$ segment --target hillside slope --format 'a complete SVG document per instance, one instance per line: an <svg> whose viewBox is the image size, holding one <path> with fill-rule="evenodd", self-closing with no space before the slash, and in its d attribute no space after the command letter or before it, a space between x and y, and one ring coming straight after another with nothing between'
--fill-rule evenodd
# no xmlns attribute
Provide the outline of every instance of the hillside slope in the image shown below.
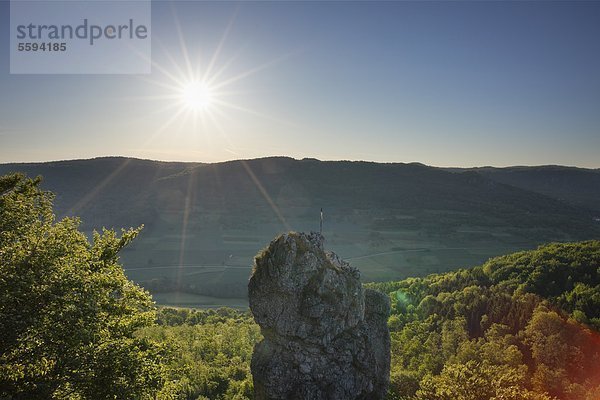
<svg viewBox="0 0 600 400"><path fill-rule="evenodd" d="M473 399L467 395L477 393L477 400L498 399L529 399L596 400L600 394L600 372L597 367L600 353L600 241L545 245L533 251L520 252L492 259L480 267L421 278L413 278L402 281L369 285L392 295L394 315L389 320L392 339L392 398L428 400L457 399Z"/></svg>
<svg viewBox="0 0 600 400"><path fill-rule="evenodd" d="M532 191L565 201L574 205L584 207L594 211L596 216L600 216L600 169L587 169L559 166L540 166L538 167L519 167L497 168L488 167L471 169L482 175L497 182Z"/></svg>
<svg viewBox="0 0 600 400"><path fill-rule="evenodd" d="M324 162L312 159L297 160L281 157L210 164L161 162L123 158L105 158L44 163L0 165L0 175L14 170L44 176L44 187L56 193L56 207L58 215L77 215L82 218L84 230L145 224L145 228L136 243L122 255L128 275L156 293L163 292L159 301L174 304L221 304L245 306L245 287L254 253L278 233L289 230L308 231L318 229L320 208L325 212L324 233L329 247L362 269L364 280L387 280L420 275L481 263L489 257L551 241L579 240L600 237L600 224L593 221L594 213L588 209L542 194L497 182L473 171L453 172L417 164L384 164L346 161ZM182 296L181 291L194 294Z"/></svg>

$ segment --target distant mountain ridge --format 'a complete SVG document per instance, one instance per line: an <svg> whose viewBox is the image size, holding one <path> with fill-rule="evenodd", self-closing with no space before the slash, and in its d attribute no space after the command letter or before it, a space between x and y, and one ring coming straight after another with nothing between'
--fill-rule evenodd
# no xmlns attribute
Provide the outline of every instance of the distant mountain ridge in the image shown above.
<svg viewBox="0 0 600 400"><path fill-rule="evenodd" d="M493 256L516 250L531 248L543 242L593 239L600 237L600 224L593 219L600 214L595 204L600 204L600 173L595 170L560 167L518 167L506 169L486 168L462 170L431 167L421 164L382 163L351 161L327 161L273 157L208 164L202 163L164 162L116 157L42 163L0 164L0 174L16 171L44 177L43 187L56 193L56 210L59 215L81 216L84 230L145 225L144 231L123 257L129 276L155 291L178 291L223 297L243 297L253 255L276 234L289 230L306 231L319 229L319 210L323 207L325 216L324 233L329 247L361 269L365 280L389 280L478 264Z"/></svg>
<svg viewBox="0 0 600 400"><path fill-rule="evenodd" d="M0 173L4 174L13 171L24 172L31 176L44 175L45 187L57 194L57 207L62 214L87 208L84 197L94 190L114 195L117 190L124 194L139 196L164 185L165 189L178 190L182 180L193 179L195 184L202 184L201 201L241 192L255 192L256 183L252 177L260 178L269 195L279 195L287 200L302 194L297 192L289 196L281 192L300 184L302 190L329 207L360 206L361 202L381 204L395 208L449 207L454 210L460 210L485 200L490 205L522 196L531 201L543 201L545 205L581 214L580 206L593 210L600 209L600 170L555 166L494 168L488 167L463 169L430 167L419 163L381 163L357 161L321 161L314 159L297 160L287 157L271 157L249 160L240 160L217 163L167 162L118 157L104 157L85 160L74 160L39 163L22 163L0 164ZM339 195L352 196L344 206L336 202ZM224 191L220 193L214 192L219 184ZM477 190L478 198L468 199ZM384 192L366 192L384 188ZM528 204L524 203L520 206L527 209ZM431 199L432 193L439 196ZM394 187L398 183L405 187Z"/></svg>
<svg viewBox="0 0 600 400"><path fill-rule="evenodd" d="M486 177L501 183L537 192L560 200L564 200L572 204L588 208L600 214L600 169L589 169L551 165L527 167L520 166L500 168L490 167L482 167L462 170L474 171ZM458 168L453 170L460 171Z"/></svg>

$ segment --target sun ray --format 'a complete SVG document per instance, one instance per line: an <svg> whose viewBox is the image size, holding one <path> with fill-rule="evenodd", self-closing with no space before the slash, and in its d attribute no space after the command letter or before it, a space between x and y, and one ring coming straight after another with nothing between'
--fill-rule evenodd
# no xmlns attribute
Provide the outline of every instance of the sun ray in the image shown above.
<svg viewBox="0 0 600 400"><path fill-rule="evenodd" d="M240 160L242 165L248 174L252 181L259 190L259 191L265 200L279 220L286 231L290 231L291 229L285 218L278 207L253 171L246 160Z"/></svg>
<svg viewBox="0 0 600 400"><path fill-rule="evenodd" d="M234 54L233 56L229 58L226 62L224 62L222 66L218 68L218 69L214 74L210 75L210 79L209 80L207 75L203 78L207 79L208 84L213 84L219 80L221 76L233 63L237 58L238 60L238 54ZM199 75L201 75L200 72Z"/></svg>
<svg viewBox="0 0 600 400"><path fill-rule="evenodd" d="M140 58L141 57L150 63L152 68L156 69L167 77L174 82L181 85L181 81L167 69L157 62L143 54L140 54ZM137 78L143 81L146 81L160 86L162 83L161 81L157 81L150 79L148 79L141 75L137 76Z"/></svg>
<svg viewBox="0 0 600 400"><path fill-rule="evenodd" d="M94 186L94 188L83 196L67 211L65 215L69 216L76 215L80 214L81 209L82 209L88 204L108 185L127 167L131 160L127 158L114 170L102 180L99 184Z"/></svg>
<svg viewBox="0 0 600 400"><path fill-rule="evenodd" d="M180 241L178 265L176 275L176 281L178 290L177 293L181 292L181 284L184 266L186 245L188 238L188 227L195 191L195 170L193 169L189 171L188 182L184 200L184 205L182 214L181 237Z"/></svg>
<svg viewBox="0 0 600 400"><path fill-rule="evenodd" d="M233 26L235 20L239 11L239 5L235 10L231 17L222 37L221 38L213 55L209 64L206 69L205 73L202 80L208 81L208 79L211 75L212 70L214 67L225 43L228 37Z"/></svg>
<svg viewBox="0 0 600 400"><path fill-rule="evenodd" d="M274 59L264 63L256 67L252 68L237 75L228 79L222 81L214 85L215 90L221 88L219 87L227 86L238 81L271 67L296 55L299 54L299 51L295 51L283 55Z"/></svg>
<svg viewBox="0 0 600 400"><path fill-rule="evenodd" d="M171 64L171 65L175 70L176 74L180 77L182 77L186 76L186 75L184 71L168 49L163 43L160 39L156 39L159 47L166 57Z"/></svg>
<svg viewBox="0 0 600 400"><path fill-rule="evenodd" d="M181 114L185 112L186 112L186 110L182 108L178 108L180 109L174 114L161 126L156 130L154 134L150 136L151 139L163 132L165 130L172 125L179 116ZM149 139L148 142L150 141Z"/></svg>
<svg viewBox="0 0 600 400"><path fill-rule="evenodd" d="M214 102L224 107L243 112L253 115L279 123L285 125L292 127L296 127L296 124L289 121L274 117L268 115L248 108L244 107L219 99L215 99Z"/></svg>
<svg viewBox="0 0 600 400"><path fill-rule="evenodd" d="M193 70L187 47L179 19L172 2L171 5L171 9L175 24L179 40L180 47L187 69L189 78L193 75Z"/></svg>

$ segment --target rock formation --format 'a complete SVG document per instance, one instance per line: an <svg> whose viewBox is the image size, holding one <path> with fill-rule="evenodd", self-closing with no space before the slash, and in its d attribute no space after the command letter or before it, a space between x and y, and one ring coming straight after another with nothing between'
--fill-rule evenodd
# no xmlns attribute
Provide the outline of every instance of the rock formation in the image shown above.
<svg viewBox="0 0 600 400"><path fill-rule="evenodd" d="M361 287L360 272L333 253L324 251L321 234L286 233L273 240L268 247L256 256L254 269L249 284L250 307L256 321L260 325L264 340L255 346L251 366L254 382L255 399L320 400L384 399L389 381L390 357L390 342L387 320L390 310L389 299L382 293Z"/></svg>

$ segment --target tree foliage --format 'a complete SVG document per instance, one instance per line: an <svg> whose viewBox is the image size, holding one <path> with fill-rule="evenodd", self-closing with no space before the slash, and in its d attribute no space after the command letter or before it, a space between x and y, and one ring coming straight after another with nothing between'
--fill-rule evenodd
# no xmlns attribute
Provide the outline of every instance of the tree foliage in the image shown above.
<svg viewBox="0 0 600 400"><path fill-rule="evenodd" d="M249 400L253 398L253 384L250 369L250 362L254 346L262 338L259 327L254 322L250 314L224 308L216 310L198 310L163 308L158 311L158 320L160 325L146 328L140 331L140 335L165 344L172 352L171 362L166 366L169 381L168 390L171 399L188 399Z"/></svg>
<svg viewBox="0 0 600 400"><path fill-rule="evenodd" d="M162 385L162 349L150 340L136 335L136 331L153 323L155 316L150 295L127 279L119 263L118 252L138 234L139 229L124 231L118 236L112 229L94 233L92 243L78 230L79 220L67 217L57 222L52 210L53 195L39 189L40 179L29 179L19 174L0 177L0 397L19 399L83 398L90 399L124 398L131 399L151 398Z"/></svg>
<svg viewBox="0 0 600 400"><path fill-rule="evenodd" d="M492 259L481 267L425 277L371 285L391 294L393 313L389 320L392 340L392 364L390 399L467 400L533 399L588 400L597 399L600 392L600 372L597 367L600 357L600 285L600 241L550 244L533 251L520 252Z"/></svg>

